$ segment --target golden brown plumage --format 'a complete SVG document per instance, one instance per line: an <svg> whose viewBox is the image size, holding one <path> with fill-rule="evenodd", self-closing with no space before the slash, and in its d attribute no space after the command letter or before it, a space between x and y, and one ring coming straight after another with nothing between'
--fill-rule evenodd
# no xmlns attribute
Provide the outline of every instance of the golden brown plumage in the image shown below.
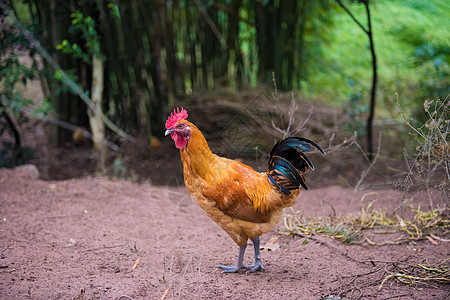
<svg viewBox="0 0 450 300"><path fill-rule="evenodd" d="M249 266L249 271L263 270L259 255L259 236L269 231L281 221L283 208L294 205L299 192L299 182L294 179L293 187L291 180L285 184L290 190L279 186L276 182L281 182L286 179L281 177L287 172L285 168L277 165L266 173L261 173L246 165L239 162L218 156L212 153L203 135L195 125L186 120L188 113L184 110L174 112L166 123L167 133L171 135L180 151L186 188L199 206L240 246L238 265L234 267L219 266L226 272L236 272L245 267L242 263L242 259L248 239L254 241L255 251L255 265ZM298 179L304 183L303 175L299 171L296 175L302 177ZM304 167L306 172L307 164L302 162ZM281 157L275 156L284 161Z"/></svg>

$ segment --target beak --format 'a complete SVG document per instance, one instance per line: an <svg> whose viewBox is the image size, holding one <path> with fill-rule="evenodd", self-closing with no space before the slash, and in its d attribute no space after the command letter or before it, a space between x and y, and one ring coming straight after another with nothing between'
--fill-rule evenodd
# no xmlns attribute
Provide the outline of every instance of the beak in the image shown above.
<svg viewBox="0 0 450 300"><path fill-rule="evenodd" d="M166 136L174 132L174 130L173 129L169 129L165 131L165 136Z"/></svg>

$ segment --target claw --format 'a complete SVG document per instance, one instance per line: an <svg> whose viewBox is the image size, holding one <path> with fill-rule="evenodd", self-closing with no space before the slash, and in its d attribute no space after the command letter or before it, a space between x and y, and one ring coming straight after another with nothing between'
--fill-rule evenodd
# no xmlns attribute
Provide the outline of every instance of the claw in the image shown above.
<svg viewBox="0 0 450 300"><path fill-rule="evenodd" d="M255 263L252 265L246 265L245 267L248 269L247 274L250 273L258 271L265 271L264 266L262 265L260 253L260 241L259 237L256 237L253 241L254 246L255 258Z"/></svg>
<svg viewBox="0 0 450 300"><path fill-rule="evenodd" d="M216 265L216 267L223 269L222 273L239 273L241 269L245 269L247 274L252 273L258 271L265 271L265 270L261 262L260 251L260 240L258 236L253 240L255 255L255 263L252 265L243 265L243 261L245 250L248 244L240 245L238 258L236 266Z"/></svg>
<svg viewBox="0 0 450 300"><path fill-rule="evenodd" d="M252 265L245 265L246 270L247 268L247 273L250 273L258 271L265 271L265 269L261 262L259 261Z"/></svg>
<svg viewBox="0 0 450 300"><path fill-rule="evenodd" d="M241 246L240 245L238 258L237 263L237 264L238 265L234 266L216 265L216 267L223 269L222 273L239 273L240 270L245 268L243 264L243 261L245 250L247 246L247 244L245 244Z"/></svg>
<svg viewBox="0 0 450 300"><path fill-rule="evenodd" d="M246 268L243 266L230 266L220 265L216 265L216 267L223 269L222 273L239 273L240 270Z"/></svg>

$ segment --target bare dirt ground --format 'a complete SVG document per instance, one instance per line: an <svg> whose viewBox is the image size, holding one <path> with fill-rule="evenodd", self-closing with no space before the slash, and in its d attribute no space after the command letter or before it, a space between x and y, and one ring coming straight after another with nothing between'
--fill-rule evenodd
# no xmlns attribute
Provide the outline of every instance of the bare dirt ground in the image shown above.
<svg viewBox="0 0 450 300"><path fill-rule="evenodd" d="M450 249L445 242L433 243L427 240L397 245L373 246L348 245L328 238L308 239L280 234L276 230L262 237L262 246L276 236L280 247L277 251L262 250L262 259L267 271L250 274L221 274L215 264L234 264L238 249L231 239L192 202L184 188L131 183L127 181L95 177L58 181L31 180L12 170L0 169L0 299L163 299L185 299L321 299L333 296L339 299L449 299L450 285L421 285L409 286L392 279L386 281L379 290L381 282L389 273L392 261L403 261L411 264L439 262L450 256ZM302 210L303 214L308 216L357 213L371 201L376 200L376 206L391 212L400 202L402 194L393 190L368 190L356 193L344 187L331 186L314 188L301 194L294 210ZM415 194L411 203L429 203L429 195L436 204L440 202L439 194ZM246 263L252 262L253 252L250 245L245 258Z"/></svg>
<svg viewBox="0 0 450 300"><path fill-rule="evenodd" d="M139 137L137 143L123 146L123 153L115 157L130 181L91 176L98 171L95 154L88 146L76 146L70 143L59 148L48 145L46 126L39 122L25 122L21 120L21 132L26 145L37 150L33 163L39 167L40 179L31 179L17 170L0 169L0 299L197 299L449 299L450 286L435 283L408 285L393 279L383 280L388 276L410 266L437 264L450 257L449 240L423 240L395 245L374 246L350 245L322 236L306 237L287 235L283 224L261 238L263 246L277 238L270 251L262 249L262 260L267 271L250 274L221 274L215 264L235 264L238 248L230 238L194 204L183 186L176 187L182 182L182 170L178 152L170 139L161 139L162 147L149 151L149 137ZM381 157L389 158L376 164L360 186L363 190L355 193L352 188L358 185L362 172L370 166L355 148L340 148L337 156L311 156L317 168L306 176L310 190L302 192L296 205L287 214L299 211L306 217L342 216L359 213L374 201L374 209L380 208L390 215L405 199L416 208L419 203L425 209L434 208L449 199L442 199L439 193L416 193L407 196L394 189L392 184L404 178L405 162L392 158L404 144L398 131L384 128ZM248 132L239 132L243 140L226 140L235 135L232 119L240 112L229 105L220 106L215 97L198 102L206 113L192 115L193 121L203 130L214 151L234 159L239 158L259 170L266 169L266 153L273 145L273 137L257 126L245 124ZM325 146L340 143L329 138L345 123L338 110L316 107L319 112L310 119L311 128L302 134ZM117 176L114 156L108 163L107 175ZM244 263L253 263L253 250L251 244L247 249ZM229 151L231 142L249 151ZM413 216L407 211L395 210L406 219ZM393 240L398 234L381 235L381 239ZM448 231L441 237L448 238Z"/></svg>

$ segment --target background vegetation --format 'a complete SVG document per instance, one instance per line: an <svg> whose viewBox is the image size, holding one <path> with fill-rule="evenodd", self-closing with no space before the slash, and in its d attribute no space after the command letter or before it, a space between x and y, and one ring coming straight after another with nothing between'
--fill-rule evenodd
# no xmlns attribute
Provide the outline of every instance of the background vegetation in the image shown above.
<svg viewBox="0 0 450 300"><path fill-rule="evenodd" d="M133 140L130 135L162 136L165 117L175 104L182 104L190 97L206 90L227 90L235 93L252 90L257 92L274 91L274 82L279 91L293 91L296 98L339 107L349 120L344 126L349 133L355 131L364 138L365 122L369 112L369 99L372 75L372 61L367 36L334 0L309 1L253 0L155 0L151 1L93 0L74 1L62 0L14 0L1 5L1 109L4 116L16 117L25 112L50 119L59 120L48 131L49 142L60 146L73 139L73 130L81 127L84 134L92 139L93 116L107 125L105 143L115 150L124 139ZM447 16L450 6L446 0L423 1L419 0L395 1L369 1L375 50L378 58L378 74L376 122L402 122L396 108L397 99L408 120L418 128L430 117L423 111L423 101L433 99L446 99L450 89L450 40L448 32L450 22ZM44 94L42 99L27 100L17 87L27 86L32 79L39 79ZM362 1L342 1L363 26L367 26L367 16ZM93 96L94 86L100 82L94 73L95 66L101 70L102 79L100 99ZM4 128L11 127L5 117L0 119Z"/></svg>

